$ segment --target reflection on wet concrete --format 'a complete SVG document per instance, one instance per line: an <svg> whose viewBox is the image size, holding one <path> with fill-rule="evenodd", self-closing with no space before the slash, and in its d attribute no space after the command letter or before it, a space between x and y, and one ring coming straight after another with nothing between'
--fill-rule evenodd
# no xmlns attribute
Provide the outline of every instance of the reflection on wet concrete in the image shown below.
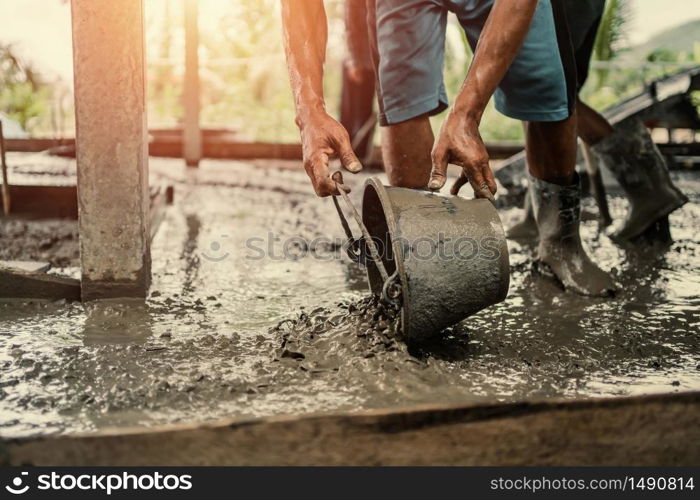
<svg viewBox="0 0 700 500"><path fill-rule="evenodd" d="M85 346L123 344L140 344L144 342L150 337L152 320L149 309L144 300L127 300L121 301L107 300L90 303L85 306L85 320L83 324L83 342Z"/></svg>
<svg viewBox="0 0 700 500"><path fill-rule="evenodd" d="M195 214L188 214L186 217L187 231L186 237L183 243L180 258L185 263L185 276L182 286L183 293L189 293L193 291L193 284L199 272L200 266L199 261L200 257L197 253L198 247L198 241L201 225L199 217ZM203 254L206 258L208 254Z"/></svg>
<svg viewBox="0 0 700 500"><path fill-rule="evenodd" d="M684 174L678 185L692 198L689 204L670 218L676 242L662 255L639 248L619 248L598 233L595 220L584 223L584 241L602 267L611 269L622 290L614 300L584 298L560 292L556 285L531 273L532 247L510 242L512 286L507 301L473 316L429 343L408 348L395 338L392 313L378 309L366 296L363 271L331 243L313 257L303 243L322 237L343 237L330 201L313 197L302 169L259 169L242 164L206 162L187 184L181 182L187 174L173 163L154 161L153 172L176 183L177 198L153 244L154 278L151 297L145 302L87 304L13 302L0 304L0 434L13 435L89 430L109 426L144 425L231 416L249 416L368 408L417 403L509 400L538 397L603 396L700 389L700 349L698 331L700 304L700 184L696 174ZM624 212L624 200L613 196L610 208L618 219ZM361 179L353 178L354 196L359 196ZM516 216L517 210L502 211L504 221Z"/></svg>

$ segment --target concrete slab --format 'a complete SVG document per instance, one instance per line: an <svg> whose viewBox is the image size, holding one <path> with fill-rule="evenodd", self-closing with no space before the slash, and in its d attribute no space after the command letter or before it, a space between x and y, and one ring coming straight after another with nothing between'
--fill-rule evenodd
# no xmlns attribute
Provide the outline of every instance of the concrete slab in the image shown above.
<svg viewBox="0 0 700 500"><path fill-rule="evenodd" d="M689 171L678 184L693 200L670 218L677 241L659 265L659 255L618 248L607 238L600 238L595 224L582 224L582 238L602 269L616 269L621 291L614 301L592 300L561 292L555 284L530 273L534 252L529 246L511 244L512 282L507 303L482 311L434 343L409 352L401 341L381 334L364 297L367 287L363 270L343 256L342 248L322 247L316 252L284 251L284 241L310 242L320 237L342 242L343 232L330 201L316 198L302 168L263 170L241 162L204 161L199 169L185 169L180 159L153 161L153 175L176 184L178 195L154 241L154 284L147 306L86 304L16 304L0 306L0 358L11 360L2 373L6 397L0 401L0 412L6 417L1 435L66 434L137 426L154 429L163 424L298 414L353 411L417 404L479 404L545 398L568 398L615 396L700 389L697 288L700 271L700 204L698 174ZM47 224L46 231L36 226L37 237L23 236L34 255L14 254L1 258L45 260L38 245L61 227ZM358 202L368 173L346 177ZM628 206L620 194L610 193L612 214L619 217ZM520 214L515 210L503 211L504 222Z"/></svg>

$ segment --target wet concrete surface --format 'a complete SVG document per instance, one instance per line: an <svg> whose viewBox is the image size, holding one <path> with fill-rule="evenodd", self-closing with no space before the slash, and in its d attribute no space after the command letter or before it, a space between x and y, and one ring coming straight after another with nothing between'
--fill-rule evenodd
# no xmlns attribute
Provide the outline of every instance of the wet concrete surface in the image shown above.
<svg viewBox="0 0 700 500"><path fill-rule="evenodd" d="M606 236L598 236L595 220L584 222L583 239L601 267L612 271L622 290L613 300L585 298L559 291L556 285L531 273L533 247L510 241L511 285L507 300L470 318L428 344L409 348L395 337L391 311L379 311L367 296L364 271L345 257L339 247L343 234L330 200L315 199L303 171L292 163L263 168L235 162L205 162L198 171L185 172L178 161L152 160L152 176L175 184L176 198L153 244L154 276L151 297L145 302L111 302L84 304L10 301L0 304L0 434L7 436L84 431L108 427L209 420L220 417L246 417L387 407L417 403L493 402L537 398L623 395L700 389L700 262L700 176L684 172L677 183L692 201L670 217L675 243L664 252L615 246ZM1 221L0 258L40 258L52 261L60 273L77 274L76 222ZM54 175L49 165L18 155L10 157L14 180ZM612 214L619 221L626 205L620 196L610 196ZM346 178L358 191L366 175ZM501 211L505 223L518 215L519 209ZM72 176L70 165L60 164L64 176ZM56 239L42 250L39 239Z"/></svg>

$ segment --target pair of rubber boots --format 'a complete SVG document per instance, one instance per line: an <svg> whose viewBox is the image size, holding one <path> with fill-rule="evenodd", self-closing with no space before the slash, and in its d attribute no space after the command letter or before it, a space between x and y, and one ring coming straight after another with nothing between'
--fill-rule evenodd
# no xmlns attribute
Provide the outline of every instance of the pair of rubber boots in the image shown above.
<svg viewBox="0 0 700 500"><path fill-rule="evenodd" d="M581 194L578 175L575 183L569 186L555 185L530 176L530 184L525 206L526 214L525 219L511 228L506 234L511 239L540 237L537 264L543 271L550 272L566 288L584 295L597 296L611 296L614 292L613 280L589 259L582 246L579 233ZM591 148L601 161L612 173L628 197L630 208L622 225L611 237L617 240L633 241L655 224L688 201L686 197L673 185L664 159L641 121L631 121L616 128L615 132Z"/></svg>

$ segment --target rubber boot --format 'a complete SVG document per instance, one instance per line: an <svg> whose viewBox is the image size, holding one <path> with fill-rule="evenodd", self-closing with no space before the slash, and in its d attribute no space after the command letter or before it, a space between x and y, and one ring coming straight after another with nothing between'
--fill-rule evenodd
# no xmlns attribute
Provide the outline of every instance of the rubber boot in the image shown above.
<svg viewBox="0 0 700 500"><path fill-rule="evenodd" d="M630 208L619 230L614 232L611 237L621 240L634 240L657 222L685 204L689 199L672 184L665 160L651 138L649 132L639 119L615 127L615 132L592 147L593 151L612 173L628 197Z"/></svg>
<svg viewBox="0 0 700 500"><path fill-rule="evenodd" d="M538 235L537 227L532 208L532 204L530 192L529 186L525 196L524 207L524 215L523 219L515 223L509 228L506 231L506 238L514 240L522 240L535 239Z"/></svg>
<svg viewBox="0 0 700 500"><path fill-rule="evenodd" d="M536 266L538 270L557 279L565 289L587 296L609 297L615 294L615 286L610 276L594 264L587 255L582 245L579 230L581 207L581 190L579 177L577 173L575 182L567 187L546 182L530 175L530 187L534 214L540 238Z"/></svg>

